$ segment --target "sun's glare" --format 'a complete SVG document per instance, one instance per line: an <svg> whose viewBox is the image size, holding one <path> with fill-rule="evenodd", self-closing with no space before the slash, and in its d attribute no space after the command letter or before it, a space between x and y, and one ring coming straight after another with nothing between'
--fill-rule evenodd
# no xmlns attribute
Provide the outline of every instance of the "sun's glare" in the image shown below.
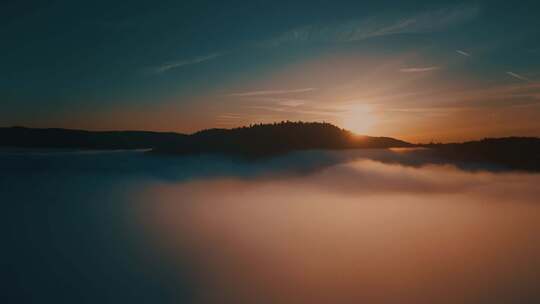
<svg viewBox="0 0 540 304"><path fill-rule="evenodd" d="M344 112L342 119L342 124L344 128L349 130L357 134L366 134L370 132L372 127L376 121L372 108L368 105L364 104L357 104L348 106L346 112Z"/></svg>

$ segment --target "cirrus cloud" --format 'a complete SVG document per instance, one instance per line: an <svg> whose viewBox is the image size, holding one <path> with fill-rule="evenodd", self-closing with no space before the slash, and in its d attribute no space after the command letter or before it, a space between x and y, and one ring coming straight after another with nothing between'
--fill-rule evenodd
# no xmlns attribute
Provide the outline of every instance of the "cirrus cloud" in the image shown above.
<svg viewBox="0 0 540 304"><path fill-rule="evenodd" d="M197 64L212 60L222 56L222 54L220 53L215 53L207 55L195 57L190 59L165 63L161 65L154 68L155 73L163 73L173 69L180 68L185 66Z"/></svg>
<svg viewBox="0 0 540 304"><path fill-rule="evenodd" d="M438 70L441 68L437 66L431 66L429 67L418 67L404 68L400 69L400 72L409 73L428 72Z"/></svg>
<svg viewBox="0 0 540 304"><path fill-rule="evenodd" d="M455 26L461 25L473 19L479 14L480 10L478 6L463 6L433 10L429 10L405 16L400 16L392 18L375 16L362 19L355 19L340 23L329 25L306 25L292 29L277 36L262 42L260 46L277 46L289 43L298 42L350 42L359 41L375 37L397 34L415 34L436 32L445 30Z"/></svg>

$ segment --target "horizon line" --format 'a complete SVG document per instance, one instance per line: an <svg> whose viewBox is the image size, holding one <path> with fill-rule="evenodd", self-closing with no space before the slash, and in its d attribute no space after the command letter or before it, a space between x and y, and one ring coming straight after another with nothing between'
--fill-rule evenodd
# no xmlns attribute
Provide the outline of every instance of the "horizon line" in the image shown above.
<svg viewBox="0 0 540 304"><path fill-rule="evenodd" d="M418 142L412 143L408 141L400 139L390 135L379 135L375 136L364 134L358 134L350 130L341 127L333 123L322 121L290 121L278 121L270 123L252 123L248 125L243 125L235 127L226 128L214 127L200 129L190 133L186 133L175 131L161 130L163 131L154 130L132 129L87 129L63 127L30 127L22 125L0 126L0 129L18 129L51 130L80 131L81 132L109 133L118 132L143 132L148 133L171 134L187 136L190 136L203 131L210 130L231 130L254 127L258 125L272 125L290 123L297 124L301 123L310 124L327 124L348 132L358 136L377 137L384 137L396 139L410 144L417 145L442 144L463 143L488 139L519 138L523 138L540 139L540 135L536 136L521 136L517 135L501 136L486 136L476 139L457 141L439 141L434 138L427 142Z"/></svg>

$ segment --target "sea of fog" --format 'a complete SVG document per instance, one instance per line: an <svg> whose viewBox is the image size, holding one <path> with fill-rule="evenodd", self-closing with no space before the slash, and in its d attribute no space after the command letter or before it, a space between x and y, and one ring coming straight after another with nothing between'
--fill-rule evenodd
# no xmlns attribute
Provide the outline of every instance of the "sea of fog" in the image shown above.
<svg viewBox="0 0 540 304"><path fill-rule="evenodd" d="M429 157L420 150L308 151L262 160L249 161L217 156L170 157L157 156L141 151L35 151L10 149L0 151L0 174L2 288L1 303L396 303L532 303L540 301L540 174L508 171L484 164L449 163Z"/></svg>

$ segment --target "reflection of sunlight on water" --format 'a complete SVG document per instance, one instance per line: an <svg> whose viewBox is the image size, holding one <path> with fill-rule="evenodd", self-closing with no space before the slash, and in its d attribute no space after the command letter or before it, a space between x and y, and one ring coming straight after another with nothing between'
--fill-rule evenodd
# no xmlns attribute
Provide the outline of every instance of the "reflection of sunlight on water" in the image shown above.
<svg viewBox="0 0 540 304"><path fill-rule="evenodd" d="M154 242L169 258L188 257L198 271L197 279L204 288L200 293L201 302L220 303L452 303L515 302L520 299L540 299L537 289L540 266L540 213L536 204L540 195L540 175L479 173L464 172L449 166L432 166L414 168L383 164L371 161L360 161L334 166L308 176L252 180L222 179L174 184L160 184L147 191L142 200L141 219L154 236Z"/></svg>

